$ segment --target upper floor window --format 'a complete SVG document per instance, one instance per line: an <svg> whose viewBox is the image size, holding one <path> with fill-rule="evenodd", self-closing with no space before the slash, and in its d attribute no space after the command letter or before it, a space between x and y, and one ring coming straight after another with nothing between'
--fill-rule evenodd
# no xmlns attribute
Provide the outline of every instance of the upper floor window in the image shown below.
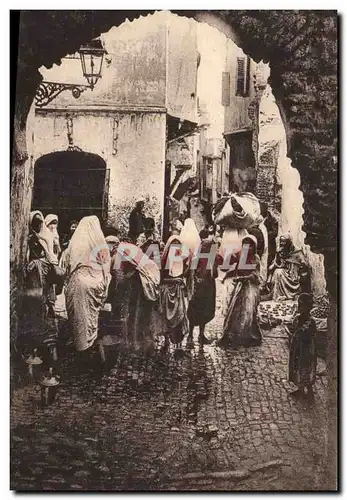
<svg viewBox="0 0 347 500"><path fill-rule="evenodd" d="M248 56L246 57L237 57L236 78L236 96L248 97L250 92L250 57Z"/></svg>

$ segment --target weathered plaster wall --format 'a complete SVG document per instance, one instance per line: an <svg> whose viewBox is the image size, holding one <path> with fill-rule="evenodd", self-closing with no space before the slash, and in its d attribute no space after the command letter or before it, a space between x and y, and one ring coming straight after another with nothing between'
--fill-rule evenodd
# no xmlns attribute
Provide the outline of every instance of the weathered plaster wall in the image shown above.
<svg viewBox="0 0 347 500"><path fill-rule="evenodd" d="M129 213L134 203L136 197L145 196L151 197L151 214L155 216L159 225L164 193L165 132L166 128L166 116L162 113L118 113L90 112L84 111L69 114L73 122L73 139L74 145L87 152L97 154L105 160L107 167L110 171L108 206L108 222L120 227L123 232L127 232L127 224ZM44 111L36 112L35 126L35 160L44 154L64 150L68 148L66 113ZM116 123L116 134L113 132Z"/></svg>
<svg viewBox="0 0 347 500"><path fill-rule="evenodd" d="M263 64L258 65L250 58L249 79L249 93L245 96L240 96L236 95L237 84L237 59L243 57L246 69L248 63L246 55L233 41L228 40L227 45L226 68L230 78L229 99L229 105L225 106L224 133L229 146L230 168L231 183L241 191L256 191L258 153L259 107L261 98L264 91L264 82L267 78L269 72L268 67ZM243 137L248 133L248 138Z"/></svg>
<svg viewBox="0 0 347 500"><path fill-rule="evenodd" d="M101 36L107 53L103 63L102 76L93 90L86 89L77 100L68 92L64 92L55 98L49 106L54 108L79 107L95 105L111 106L166 107L170 115L195 122L197 118L196 97L198 52L197 51L197 23L191 19L185 19L167 12L158 12L112 28ZM63 59L60 65L55 65L49 69L42 67L40 70L46 81L50 81L86 85L82 72L80 60L77 53L75 59Z"/></svg>
<svg viewBox="0 0 347 500"><path fill-rule="evenodd" d="M147 198L145 213L155 218L157 225L161 226L161 214L163 213L164 191L166 120L166 115L162 113L145 113L143 114L130 114L120 115L120 129L118 143L118 149L119 153L112 162L110 185L109 214L109 220L124 231L129 215L128 207L130 202L133 209L135 198L142 196Z"/></svg>
<svg viewBox="0 0 347 500"><path fill-rule="evenodd" d="M198 61L197 38L197 23L191 19L187 19L171 14L167 14L168 30L167 93L166 104L168 112L171 116L177 117L194 122L197 122L197 81Z"/></svg>
<svg viewBox="0 0 347 500"><path fill-rule="evenodd" d="M198 109L199 113L199 123L208 125L204 135L208 138L215 138L219 139L223 138L224 128L224 108L222 104L221 94L222 84L222 75L225 70L226 50L226 38L219 30L204 23L199 22L197 25L197 33L198 49L201 56L200 63L198 70L197 81Z"/></svg>
<svg viewBox="0 0 347 500"><path fill-rule="evenodd" d="M167 65L167 15L162 12L124 23L120 26L111 28L108 32L103 34L101 38L108 53L103 62L102 76L93 90L88 89L84 91L78 99L74 99L70 92L63 92L51 103L51 107L57 107L95 105L127 105L164 107L166 103ZM42 67L41 71L47 81L87 84L82 73L80 58L75 59L64 59L60 66L55 65L48 70Z"/></svg>

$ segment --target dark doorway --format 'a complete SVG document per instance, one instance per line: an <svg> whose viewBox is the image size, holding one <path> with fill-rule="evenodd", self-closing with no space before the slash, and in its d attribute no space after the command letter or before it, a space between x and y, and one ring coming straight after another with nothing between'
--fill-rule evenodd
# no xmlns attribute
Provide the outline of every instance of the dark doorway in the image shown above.
<svg viewBox="0 0 347 500"><path fill-rule="evenodd" d="M75 151L62 151L45 155L36 160L32 209L41 210L44 214L53 213L59 216L59 233L66 233L70 220L79 220L86 215L95 215L99 217L100 221L104 222L107 216L107 207L109 172L106 168L106 163L100 156L90 153Z"/></svg>
<svg viewBox="0 0 347 500"><path fill-rule="evenodd" d="M226 140L230 147L229 183L229 187L230 191L249 192L255 192L256 182L256 176L255 161L252 146L252 131L245 131L227 135Z"/></svg>

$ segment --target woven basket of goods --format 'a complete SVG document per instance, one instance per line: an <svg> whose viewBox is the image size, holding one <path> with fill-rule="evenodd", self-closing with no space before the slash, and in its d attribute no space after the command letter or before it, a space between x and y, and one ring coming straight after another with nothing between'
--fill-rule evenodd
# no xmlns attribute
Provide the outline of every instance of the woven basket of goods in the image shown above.
<svg viewBox="0 0 347 500"><path fill-rule="evenodd" d="M327 318L329 311L329 300L327 296L326 295L317 296L314 302L314 306L311 312L311 315L316 318Z"/></svg>

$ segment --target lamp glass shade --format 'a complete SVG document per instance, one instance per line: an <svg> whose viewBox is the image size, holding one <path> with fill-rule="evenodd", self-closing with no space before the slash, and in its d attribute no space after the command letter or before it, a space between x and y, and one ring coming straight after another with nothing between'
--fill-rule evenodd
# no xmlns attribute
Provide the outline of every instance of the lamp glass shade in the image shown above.
<svg viewBox="0 0 347 500"><path fill-rule="evenodd" d="M87 80L92 90L101 76L102 64L104 55L106 52L102 46L100 40L93 40L90 44L80 47L79 53L80 53L81 62L83 74Z"/></svg>

